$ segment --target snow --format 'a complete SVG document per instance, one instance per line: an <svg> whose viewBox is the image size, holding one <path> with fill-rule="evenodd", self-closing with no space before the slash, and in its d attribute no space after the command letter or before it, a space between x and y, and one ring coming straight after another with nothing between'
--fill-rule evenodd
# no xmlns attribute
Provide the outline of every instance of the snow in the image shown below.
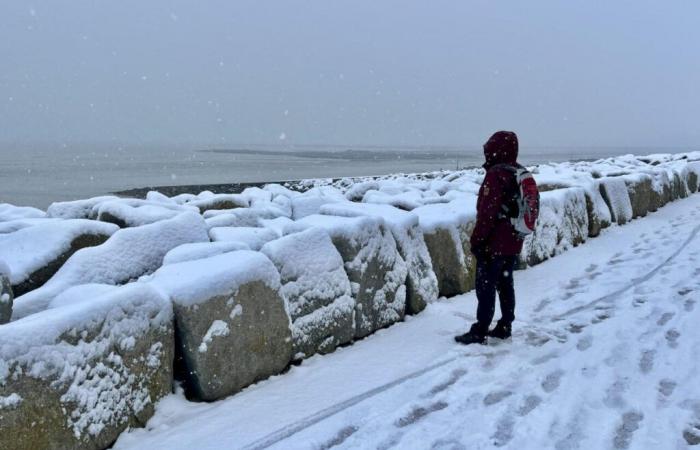
<svg viewBox="0 0 700 450"><path fill-rule="evenodd" d="M281 287L279 274L274 266L262 253L252 251L242 250L222 254L207 258L177 263L164 266L159 269L150 277L143 281L154 286L174 301L183 306L190 306L203 302L220 295L231 295L237 291L240 286L255 281L262 281L272 289L277 290Z"/></svg>
<svg viewBox="0 0 700 450"><path fill-rule="evenodd" d="M15 299L13 314L13 321L46 308L52 299L69 287L89 283L112 284L122 284L154 271L161 266L164 256L173 248L185 243L208 241L205 223L199 214L189 212L181 214L174 218L143 226L119 230L105 243L96 247L84 248L73 254L52 278L42 287Z"/></svg>
<svg viewBox="0 0 700 450"><path fill-rule="evenodd" d="M230 330L227 323L223 321L219 320L214 320L203 338L202 342L198 348L199 353L204 353L208 350L207 344L211 343L213 338L219 336L226 336L230 334ZM232 320L235 316L232 313Z"/></svg>
<svg viewBox="0 0 700 450"><path fill-rule="evenodd" d="M212 241L225 241L243 243L253 250L258 250L266 243L279 237L279 236L274 230L269 228L247 227L215 227L209 231Z"/></svg>
<svg viewBox="0 0 700 450"><path fill-rule="evenodd" d="M285 212L279 208L270 204L246 208L239 208L232 210L209 210L204 213L205 220L210 228L221 227L229 227L233 226L240 227L254 227L258 226L260 220L268 220L286 216Z"/></svg>
<svg viewBox="0 0 700 450"><path fill-rule="evenodd" d="M112 236L118 229L117 225L80 219L60 221L52 221L24 228L17 231L0 236L0 260L5 260L10 270L10 281L14 286L27 280L32 273L46 266L61 255L70 250L73 240L83 235L97 235Z"/></svg>
<svg viewBox="0 0 700 450"><path fill-rule="evenodd" d="M0 222L2 222L19 219L27 219L42 218L46 216L46 213L36 208L15 206L7 203L0 203Z"/></svg>
<svg viewBox="0 0 700 450"><path fill-rule="evenodd" d="M197 209L187 206L183 206L172 203L167 203L133 199L121 199L102 202L94 206L90 216L109 221L112 217L125 225L123 226L132 227L144 225L172 218L183 212L192 211L197 212Z"/></svg>
<svg viewBox="0 0 700 450"><path fill-rule="evenodd" d="M0 396L0 411L3 409L8 409L13 408L19 405L23 401L22 397L15 393L10 394L12 395L6 396Z"/></svg>
<svg viewBox="0 0 700 450"><path fill-rule="evenodd" d="M168 252L165 256L163 261L163 265L175 264L176 263L206 258L220 254L240 250L251 250L245 243L235 242L219 241L221 242L212 242L190 243L181 245Z"/></svg>
<svg viewBox="0 0 700 450"><path fill-rule="evenodd" d="M411 211L419 216L420 225L424 232L428 233L432 233L439 229L454 227L461 224L466 224L476 220L476 196L464 194L459 198L448 203L424 205Z"/></svg>
<svg viewBox="0 0 700 450"><path fill-rule="evenodd" d="M66 219L80 219L93 218L96 216L92 216L93 208L97 205L106 201L118 200L118 197L114 196L100 196L92 198L72 201L59 202L55 202L50 205L47 210L48 217Z"/></svg>
<svg viewBox="0 0 700 450"><path fill-rule="evenodd" d="M423 313L332 354L312 357L283 375L261 382L230 398L212 404L188 403L180 392L162 400L147 427L123 434L115 445L116 449L147 448L154 450L196 446L200 450L232 448L406 448L491 448L495 446L523 449L562 448L687 448L687 438L700 419L696 400L700 394L695 378L700 368L697 355L700 286L696 261L700 254L700 196L692 196L624 226L608 228L601 236L535 267L514 273L519 301L512 342L492 342L488 346L462 347L453 343L453 336L466 330L473 319L476 302L474 292L429 305Z"/></svg>
<svg viewBox="0 0 700 450"><path fill-rule="evenodd" d="M48 308L57 308L59 307L93 301L96 298L118 289L117 286L106 284L90 283L71 287L58 295L50 302Z"/></svg>

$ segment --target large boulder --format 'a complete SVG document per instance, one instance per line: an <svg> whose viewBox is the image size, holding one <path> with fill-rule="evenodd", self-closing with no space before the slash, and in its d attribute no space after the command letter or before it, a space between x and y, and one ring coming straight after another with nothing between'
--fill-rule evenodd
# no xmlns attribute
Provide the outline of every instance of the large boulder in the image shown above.
<svg viewBox="0 0 700 450"><path fill-rule="evenodd" d="M46 213L36 208L16 206L8 203L0 203L0 222L21 219L34 219L46 217Z"/></svg>
<svg viewBox="0 0 700 450"><path fill-rule="evenodd" d="M259 250L264 244L280 237L280 236L273 228L253 227L216 227L210 229L209 234L212 241L219 242L235 242L246 245L253 250Z"/></svg>
<svg viewBox="0 0 700 450"><path fill-rule="evenodd" d="M666 170L654 170L648 174L652 177L652 190L650 196L649 209L650 213L656 211L671 201L671 181Z"/></svg>
<svg viewBox="0 0 700 450"><path fill-rule="evenodd" d="M172 300L175 316L178 360L177 364L178 374L184 380L187 393L191 398L213 401L235 393L247 386L284 370L292 358L292 342L289 318L284 300L280 295L280 277L273 264L261 252L239 251L203 259L164 266L153 275L149 283L155 286Z"/></svg>
<svg viewBox="0 0 700 450"><path fill-rule="evenodd" d="M92 198L71 201L55 202L50 205L47 210L48 217L66 219L95 219L96 217L93 211L96 205L108 201L116 200L119 198L115 196L100 196Z"/></svg>
<svg viewBox="0 0 700 450"><path fill-rule="evenodd" d="M585 241L588 235L589 225L585 189L576 187L542 193L540 201L540 212L535 231L525 239L521 256L522 259L532 266L540 263L564 251Z"/></svg>
<svg viewBox="0 0 700 450"><path fill-rule="evenodd" d="M44 309L54 297L70 287L90 283L97 283L117 285L126 283L139 277L153 272L162 265L163 259L168 252L174 248L186 243L209 241L204 220L198 213L187 212L170 219L138 227L122 229L116 232L102 245L82 249L73 254L48 282L38 289L16 298L13 313L13 321Z"/></svg>
<svg viewBox="0 0 700 450"><path fill-rule="evenodd" d="M424 234L416 214L404 211L389 205L369 204L362 204L351 202L344 202L324 205L320 210L322 214L351 217L364 216L382 217L390 230L395 240L400 254L406 264L408 274L406 282L406 314L416 314L422 311L428 303L438 300L438 281L433 269L432 261L424 238Z"/></svg>
<svg viewBox="0 0 700 450"><path fill-rule="evenodd" d="M3 269L3 262L0 260L0 325L9 322L12 314L13 297L14 299L12 288L10 282Z"/></svg>
<svg viewBox="0 0 700 450"><path fill-rule="evenodd" d="M308 227L317 226L326 230L330 236L335 247L343 258L345 270L351 283L352 295L355 302L355 338L362 338L380 329L402 320L405 314L406 282L407 272L405 263L398 252L394 238L383 220L375 217L343 217L320 215L312 215L304 218L294 224L293 228L298 230Z"/></svg>
<svg viewBox="0 0 700 450"><path fill-rule="evenodd" d="M85 302L46 311L0 327L0 448L17 450L52 449L106 449L126 428L143 426L153 414L155 402L171 392L174 341L171 304L150 286L136 283Z"/></svg>
<svg viewBox="0 0 700 450"><path fill-rule="evenodd" d="M676 170L673 170L672 179L672 200L678 200L676 199L686 198L688 195L688 189L685 181L680 172Z"/></svg>
<svg viewBox="0 0 700 450"><path fill-rule="evenodd" d="M250 250L248 245L238 242L220 241L222 242L205 242L189 243L181 245L168 252L163 259L163 265L173 264L188 261L207 258L221 254L241 250Z"/></svg>
<svg viewBox="0 0 700 450"><path fill-rule="evenodd" d="M651 175L639 173L640 174L628 175L623 178L626 185L632 208L633 217L636 218L646 216L651 210L652 204L653 180Z"/></svg>
<svg viewBox="0 0 700 450"><path fill-rule="evenodd" d="M165 204L161 202L157 202L135 199L120 199L100 203L93 208L92 215L100 221L115 224L122 228L131 227L135 227L173 218L183 212L192 211L198 212L195 208L173 204Z"/></svg>
<svg viewBox="0 0 700 450"><path fill-rule="evenodd" d="M622 226L633 218L633 210L629 194L625 180L621 177L608 177L599 180L599 185L600 191L611 213L612 221Z"/></svg>
<svg viewBox="0 0 700 450"><path fill-rule="evenodd" d="M694 161L688 163L685 168L686 172L687 185L690 193L694 193L699 192L700 188L700 182L699 184L700 176L700 161Z"/></svg>
<svg viewBox="0 0 700 450"><path fill-rule="evenodd" d="M418 215L423 233L425 243L431 259L432 268L437 279L439 296L449 297L467 292L475 287L476 258L471 254L469 240L476 221L476 197L465 193L460 200L456 200L446 204L425 205L411 211Z"/></svg>
<svg viewBox="0 0 700 450"><path fill-rule="evenodd" d="M589 227L588 232L588 237L595 237L599 235L601 231L611 225L612 219L610 211L600 192L600 190L597 184L593 183L592 185L586 187L585 191L586 211L587 209Z"/></svg>
<svg viewBox="0 0 700 450"><path fill-rule="evenodd" d="M344 270L343 259L334 246L327 232L320 228L312 228L286 236L266 244L261 250L273 263L280 273L282 286L281 292L287 302L292 322L292 334L294 345L294 352L297 357L308 357L316 353L330 353L340 345L350 342L355 334L355 303L351 295L350 281Z"/></svg>
<svg viewBox="0 0 700 450"><path fill-rule="evenodd" d="M81 219L73 220L49 220L45 223L27 227L14 232L0 236L0 259L5 260L11 271L10 279L16 296L20 296L41 286L51 278L75 252L83 248L96 246L103 243L119 229L116 225Z"/></svg>
<svg viewBox="0 0 700 450"><path fill-rule="evenodd" d="M228 210L236 208L246 208L250 205L248 197L240 194L214 194L204 195L200 194L200 198L188 202L187 205L197 207L201 213L210 210Z"/></svg>

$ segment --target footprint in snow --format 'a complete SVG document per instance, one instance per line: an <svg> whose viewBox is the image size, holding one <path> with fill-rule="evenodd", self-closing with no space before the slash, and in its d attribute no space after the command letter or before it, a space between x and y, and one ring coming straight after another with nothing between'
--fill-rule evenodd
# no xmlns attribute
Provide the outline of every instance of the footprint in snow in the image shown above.
<svg viewBox="0 0 700 450"><path fill-rule="evenodd" d="M395 426L402 428L413 424L424 418L430 414L434 412L439 411L448 407L448 403L443 401L439 401L424 407L422 406L413 408L407 415L402 417L395 422Z"/></svg>
<svg viewBox="0 0 700 450"><path fill-rule="evenodd" d="M431 450L465 450L468 448L463 444L455 439L440 439L432 443Z"/></svg>
<svg viewBox="0 0 700 450"><path fill-rule="evenodd" d="M689 299L687 300L686 300L684 304L684 308L686 312L691 312L694 310L695 300Z"/></svg>
<svg viewBox="0 0 700 450"><path fill-rule="evenodd" d="M590 273L594 271L598 268L598 265L594 264L591 264L584 270L588 273Z"/></svg>
<svg viewBox="0 0 700 450"><path fill-rule="evenodd" d="M512 391L495 391L488 394L484 397L483 404L486 406L490 406L496 404L500 402L504 399L512 395Z"/></svg>
<svg viewBox="0 0 700 450"><path fill-rule="evenodd" d="M659 394L664 400L669 398L673 393L678 383L670 379L665 378L660 380L658 386L658 390Z"/></svg>
<svg viewBox="0 0 700 450"><path fill-rule="evenodd" d="M585 324L575 323L571 323L566 327L567 331L573 334L578 334L582 332L586 327L586 325Z"/></svg>
<svg viewBox="0 0 700 450"><path fill-rule="evenodd" d="M700 420L693 423L689 424L683 432L683 437L686 442L689 446L695 446L700 445Z"/></svg>
<svg viewBox="0 0 700 450"><path fill-rule="evenodd" d="M429 391L424 397L427 396L431 397L445 390L456 383L460 379L467 374L467 370L463 369L454 369L447 380L432 387Z"/></svg>
<svg viewBox="0 0 700 450"><path fill-rule="evenodd" d="M675 313L671 312L666 312L658 319L657 324L659 326L663 326L665 325L674 317Z"/></svg>
<svg viewBox="0 0 700 450"><path fill-rule="evenodd" d="M592 346L593 340L593 336L591 335L587 335L583 337L577 342L577 346L576 346L579 351L583 351L587 350Z"/></svg>
<svg viewBox="0 0 700 450"><path fill-rule="evenodd" d="M675 329L671 329L666 332L665 337L669 346L669 347L674 348L674 349L678 347L678 338L680 337L680 333Z"/></svg>
<svg viewBox="0 0 700 450"><path fill-rule="evenodd" d="M643 297L635 297L633 301L633 305L632 306L636 308L641 306L645 304L647 301L647 299Z"/></svg>
<svg viewBox="0 0 700 450"><path fill-rule="evenodd" d="M607 320L612 317L612 314L607 312L601 312L596 315L591 321L592 324L597 324Z"/></svg>
<svg viewBox="0 0 700 450"><path fill-rule="evenodd" d="M556 370L546 376L544 380L541 384L543 390L547 393L551 393L557 389L560 385L561 379L564 373L562 370Z"/></svg>
<svg viewBox="0 0 700 450"><path fill-rule="evenodd" d="M627 388L627 383L622 379L618 379L611 385L610 385L606 391L606 395L603 401L605 405L609 407L614 409L621 408L625 406L626 402L623 396L624 393Z"/></svg>
<svg viewBox="0 0 700 450"><path fill-rule="evenodd" d="M513 433L515 422L513 417L509 415L505 415L498 421L496 425L496 429L491 437L493 441L494 446L498 447L502 447L507 445L511 441L513 437Z"/></svg>
<svg viewBox="0 0 700 450"><path fill-rule="evenodd" d="M347 426L339 430L333 438L319 447L317 447L321 450L327 450L333 447L341 445L343 443L351 436L359 430L358 426L350 425L352 426Z"/></svg>
<svg viewBox="0 0 700 450"><path fill-rule="evenodd" d="M536 408L542 403L542 398L536 395L528 395L518 409L517 414L522 417L526 416Z"/></svg>
<svg viewBox="0 0 700 450"><path fill-rule="evenodd" d="M654 363L655 354L656 354L655 350L646 350L642 352L639 363L639 367L642 373L647 374L653 369Z"/></svg>
<svg viewBox="0 0 700 450"><path fill-rule="evenodd" d="M644 417L642 413L631 411L633 412L627 412L621 417L621 422L616 431L613 440L614 448L622 450L629 448L631 442L634 434L639 429L640 424Z"/></svg>

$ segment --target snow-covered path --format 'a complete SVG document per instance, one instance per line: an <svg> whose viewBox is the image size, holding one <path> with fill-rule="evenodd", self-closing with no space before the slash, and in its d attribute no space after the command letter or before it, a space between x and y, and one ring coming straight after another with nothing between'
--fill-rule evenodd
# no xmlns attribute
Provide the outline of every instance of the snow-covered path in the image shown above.
<svg viewBox="0 0 700 450"><path fill-rule="evenodd" d="M469 327L475 311L475 295L471 293L432 304L421 314L327 356L313 357L285 374L255 385L229 399L209 404L188 403L180 394L163 399L147 428L122 435L114 448L195 449L263 448L292 449L320 448L473 449L480 448L555 449L679 449L700 441L700 326L700 198L697 194L623 227L614 227L584 245L533 268L515 274L518 304L513 341L461 348L451 338Z"/></svg>

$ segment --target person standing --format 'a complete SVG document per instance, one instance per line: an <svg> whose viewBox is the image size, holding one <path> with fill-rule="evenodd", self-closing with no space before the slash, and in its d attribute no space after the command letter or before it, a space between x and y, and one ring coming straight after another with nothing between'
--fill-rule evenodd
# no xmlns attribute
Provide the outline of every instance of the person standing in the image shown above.
<svg viewBox="0 0 700 450"><path fill-rule="evenodd" d="M477 204L477 221L470 240L471 250L477 261L476 278L476 293L478 301L477 319L468 332L454 338L461 344L486 343L487 336L503 339L510 338L512 323L515 318L515 296L513 278L513 272L517 259L522 249L525 234L517 229L517 218L522 207L521 175L532 177L517 161L518 153L518 137L513 131L499 131L492 135L484 146L485 165L486 174L480 189ZM494 317L496 293L498 293L500 304L501 316L494 329L488 330ZM537 193L537 209L539 206L539 197Z"/></svg>

